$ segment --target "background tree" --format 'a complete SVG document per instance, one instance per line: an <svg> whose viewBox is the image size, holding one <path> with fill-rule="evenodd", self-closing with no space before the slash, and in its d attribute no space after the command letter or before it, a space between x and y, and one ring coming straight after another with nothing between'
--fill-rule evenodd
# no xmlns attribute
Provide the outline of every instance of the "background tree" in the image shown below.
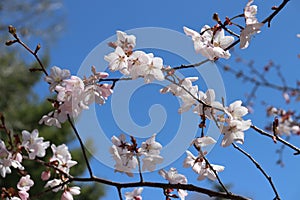
<svg viewBox="0 0 300 200"><path fill-rule="evenodd" d="M14 134L20 134L22 130L27 130L31 132L34 129L38 129L41 136L57 145L64 143L71 143L75 138L68 124L59 129L43 126L38 126L38 122L43 114L50 111L51 106L47 100L40 100L38 96L34 91L34 87L41 79L41 73L30 73L29 68L35 68L38 63L28 61L20 55L17 49L7 48L4 44L8 37L7 29L8 25L12 23L16 25L21 32L22 35L29 39L33 36L42 39L45 45L53 41L58 35L63 24L63 19L62 10L60 9L61 1L39 1L35 0L29 1L9 1L5 0L0 2L0 34L1 48L0 59L0 89L1 93L0 104L0 112L4 114L5 120L9 128L13 130ZM23 162L27 169L36 169L31 173L35 180L35 184L32 190L33 194L37 194L44 190L45 182L40 179L41 173L45 168L38 164L31 162ZM104 194L103 187L98 184L82 185L82 195L77 199L97 199ZM9 178L0 180L0 187L8 187L16 185L20 175L13 173ZM79 162L72 173L78 175L83 174L86 168L84 163ZM82 155L80 149L74 148L71 152L74 160L80 160ZM56 199L60 198L60 194L50 192L49 194L43 195L43 199ZM47 66L50 59L46 52L43 56L43 63ZM5 134L1 133L1 139L5 139ZM46 18L48 20L40 20Z"/></svg>

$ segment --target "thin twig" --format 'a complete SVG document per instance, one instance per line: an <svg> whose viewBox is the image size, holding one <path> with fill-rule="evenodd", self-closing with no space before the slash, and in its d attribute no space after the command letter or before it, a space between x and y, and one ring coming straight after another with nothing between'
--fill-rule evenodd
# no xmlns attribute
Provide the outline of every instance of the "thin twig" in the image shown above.
<svg viewBox="0 0 300 200"><path fill-rule="evenodd" d="M46 76L48 76L48 74L45 67L44 66L39 57L37 54L40 47L38 47L39 45L37 46L36 50L33 50L26 45L18 36L16 32L12 33L11 32L12 36L16 39L16 42L23 46L28 52L34 56L39 65L40 65L41 69ZM10 26L9 27L10 30L12 28L15 29L14 27Z"/></svg>
<svg viewBox="0 0 300 200"><path fill-rule="evenodd" d="M181 69L184 69L197 67L206 63L211 60L208 59L206 59L198 63L187 65L182 65L175 67L171 68L175 70Z"/></svg>
<svg viewBox="0 0 300 200"><path fill-rule="evenodd" d="M70 114L68 114L67 113L68 121L70 124L72 128L75 133L80 144L83 155L88 169L90 177L92 178L93 176L92 168L91 168L86 152L85 147L81 138L78 132L71 119L69 115Z"/></svg>
<svg viewBox="0 0 300 200"><path fill-rule="evenodd" d="M297 147L285 140L278 136L276 136L276 140L282 143L292 149L296 151L294 154L295 155L299 155L300 153L300 148ZM270 134L263 130L259 128L254 125L251 125L250 127L257 132L265 136L269 137L273 139L274 137L274 135Z"/></svg>
<svg viewBox="0 0 300 200"><path fill-rule="evenodd" d="M275 196L274 200L280 200L280 197L274 184L271 177L269 176L256 160L248 153L235 144L233 143L232 142L233 147L242 153L250 159L261 172L266 178L269 182L276 196Z"/></svg>

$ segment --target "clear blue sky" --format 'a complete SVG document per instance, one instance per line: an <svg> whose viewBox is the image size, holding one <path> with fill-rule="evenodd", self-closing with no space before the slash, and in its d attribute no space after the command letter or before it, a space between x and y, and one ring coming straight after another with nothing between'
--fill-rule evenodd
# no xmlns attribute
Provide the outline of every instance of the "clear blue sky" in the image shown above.
<svg viewBox="0 0 300 200"><path fill-rule="evenodd" d="M225 16L232 16L242 13L243 8L247 1L228 0L224 1L217 0L201 1L190 0L186 1L160 1L156 0L150 1L76 1L66 0L63 7L66 13L66 25L61 38L51 47L51 64L70 69L76 73L89 52L100 43L115 34L115 30L126 30L143 27L160 27L182 32L182 27L187 26L198 31L204 24L215 25L211 17L216 11L223 20ZM283 66L283 72L290 84L294 84L299 75L299 68L300 60L296 57L299 52L300 39L296 38L296 34L300 33L299 22L299 13L300 5L299 1L291 0L283 11L273 21L270 29L264 27L261 33L254 38L248 49L243 51L236 48L237 53L242 55L246 59L254 59L259 67L263 66L271 59ZM258 200L272 199L274 195L267 181L250 161L231 147L225 148L220 147L218 143L208 156L209 160L213 163L225 165L225 171L219 174L224 183L232 184L232 192L251 197ZM274 145L271 140L259 135L251 130L246 132L245 144L241 146L255 157L272 177L282 199L297 199L300 195L299 188L300 172L299 174L300 158L293 156L291 150L287 149L284 154L285 167L282 168L275 164L277 157L275 150L281 146ZM152 104L158 103L165 107L168 114L166 125L172 126L172 121L178 122L179 118L177 112L178 104L171 95L165 96L157 95L159 87L155 85L147 89L151 91L148 96L143 93L132 97L131 110L132 117L139 125L145 125L149 123L148 110ZM245 99L244 95L249 89L249 84L242 84L231 75L224 73L220 70L225 84L227 101L231 102L237 99ZM121 131L109 115L110 103L100 108L99 119L105 130L109 139L113 135L118 135ZM123 175L114 173L112 169L104 166L95 160L93 164L97 175L114 180L131 181ZM279 92L259 90L259 101L263 100L269 103L274 102L274 105L281 105L283 101ZM189 182L204 187L211 187L211 182L196 182L196 174L191 173L191 169L182 169L183 156L171 166L179 167L182 172L187 174ZM264 127L268 121L264 113L264 107L257 105L255 113L247 116L258 126ZM261 20L271 12L271 7L282 1L258 1L254 3L259 6L258 19ZM157 56L166 56L165 64L173 66L183 64L184 60L162 51L156 51ZM143 199L164 199L160 189L154 189L144 188ZM107 188L107 196L102 199L106 200L117 199L115 188ZM161 133L161 139L167 140L174 127L165 127ZM164 181L156 173L146 175L145 180ZM222 60L222 62L242 70L244 66L236 63L232 60ZM300 137L293 137L291 141L300 147ZM299 108L299 104L292 103L286 107L295 109ZM99 61L104 55L99 54ZM104 153L109 152L105 148ZM198 124L191 124L192 127ZM169 141L162 141L163 144ZM97 145L97 141L93 142Z"/></svg>

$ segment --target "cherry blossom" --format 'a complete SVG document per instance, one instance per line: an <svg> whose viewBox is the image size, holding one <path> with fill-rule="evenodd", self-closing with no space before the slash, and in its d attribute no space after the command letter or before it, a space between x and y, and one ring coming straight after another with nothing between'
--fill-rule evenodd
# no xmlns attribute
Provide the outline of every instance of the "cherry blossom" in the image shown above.
<svg viewBox="0 0 300 200"><path fill-rule="evenodd" d="M144 77L145 84L146 83L150 83L154 80L157 79L155 80L163 81L164 79L164 75L162 70L163 68L163 62L162 58L158 57L153 57L153 54L144 54L140 56L139 60L141 61L140 64L140 65L135 66L132 68L132 72L133 78L140 77L138 76Z"/></svg>
<svg viewBox="0 0 300 200"><path fill-rule="evenodd" d="M146 64L149 59L146 57L152 58L155 56L151 53L147 54L145 52L141 51L134 51L128 58L128 66L130 73L132 79L136 79L140 76L139 71L139 66Z"/></svg>
<svg viewBox="0 0 300 200"><path fill-rule="evenodd" d="M114 48L119 47L121 47L125 52L129 52L130 51L135 47L136 43L136 37L133 35L126 35L128 34L122 31L116 31L117 37L117 41L109 43L110 46Z"/></svg>
<svg viewBox="0 0 300 200"><path fill-rule="evenodd" d="M64 191L61 197L61 200L73 200L73 195L79 195L80 193L80 187L76 186L72 187L67 187Z"/></svg>
<svg viewBox="0 0 300 200"><path fill-rule="evenodd" d="M63 80L68 79L70 76L70 71L65 69L62 69L56 66L53 66L51 69L50 75L45 77L45 81L49 83L49 90L52 92L54 92L57 85L61 84Z"/></svg>
<svg viewBox="0 0 300 200"><path fill-rule="evenodd" d="M45 181L49 180L51 176L51 172L49 171L43 171L41 174L41 178L44 182Z"/></svg>
<svg viewBox="0 0 300 200"><path fill-rule="evenodd" d="M159 164L163 162L163 157L159 155L162 148L162 145L159 143L155 141L156 134L155 134L150 138L142 143L141 147L138 150L138 152L142 155L144 155L144 158L142 159L143 163L142 169L143 171L147 170L150 171L154 171L157 163L158 164Z"/></svg>
<svg viewBox="0 0 300 200"><path fill-rule="evenodd" d="M199 157L195 157L190 151L186 151L187 157L185 158L183 166L186 168L191 167L192 167L193 171L199 174L197 180L204 180L206 177L213 181L217 178L215 174L209 166L202 157L201 153ZM224 168L223 166L211 164L211 167L217 172L215 173L220 172L224 170Z"/></svg>
<svg viewBox="0 0 300 200"><path fill-rule="evenodd" d="M55 192L59 192L57 191L62 190L62 187L58 187L59 185L63 183L64 182L60 179L54 179L49 181L48 181L44 187L46 188L48 187L53 188L52 191Z"/></svg>
<svg viewBox="0 0 300 200"><path fill-rule="evenodd" d="M18 183L17 186L18 189L22 191L29 191L30 189L34 184L33 180L30 179L30 175L28 175L21 177L21 178Z"/></svg>
<svg viewBox="0 0 300 200"><path fill-rule="evenodd" d="M224 135L222 142L222 146L225 147L226 147L233 143L234 141L238 143L243 144L244 142L244 131L249 129L251 124L251 120L245 120L247 121L241 120L230 120L226 123L229 125L223 127L221 130L221 131Z"/></svg>
<svg viewBox="0 0 300 200"><path fill-rule="evenodd" d="M176 169L177 168L170 168L170 170L168 171L162 170L164 169L159 170L159 173L164 179L168 180L170 184L187 184L187 178L183 175L178 173ZM181 199L182 200L184 200L186 195L188 195L186 191L187 190L178 189L178 194Z"/></svg>
<svg viewBox="0 0 300 200"><path fill-rule="evenodd" d="M44 138L42 137L38 137L39 133L37 129L36 129L31 132L30 134L27 130L22 131L22 141L23 139L22 146L25 148L29 155L29 159L35 159L36 155L38 157L44 157L46 153L46 149L48 148L50 144L49 141L45 142L43 142Z"/></svg>
<svg viewBox="0 0 300 200"><path fill-rule="evenodd" d="M24 170L24 168L21 163L22 161L22 156L20 156L20 153L14 153L14 154L7 150L4 141L0 140L0 174L4 179L6 176L6 174L10 174L11 172L10 166L11 167L16 168L22 170Z"/></svg>
<svg viewBox="0 0 300 200"><path fill-rule="evenodd" d="M115 51L105 56L104 58L108 63L109 61L109 69L114 72L116 71L120 71L121 73L125 75L129 75L128 66L128 58L124 51L120 46L116 47Z"/></svg>
<svg viewBox="0 0 300 200"><path fill-rule="evenodd" d="M159 155L160 153L161 148L162 150L162 146L159 142L155 141L156 135L157 134L153 134L151 137L144 142L142 142L142 144L138 151L142 154L147 156L148 155Z"/></svg>
<svg viewBox="0 0 300 200"><path fill-rule="evenodd" d="M217 101L215 101L215 93L213 89L209 89L205 92L207 93L203 93L202 91L199 91L198 96L199 100L200 100L206 104L207 105L212 107L209 107L205 106L201 103L196 106L195 107L193 111L199 115L201 115L200 116L204 114L208 119L213 119L213 114L214 116L216 111L215 108L216 108L221 110L223 107L221 103Z"/></svg>
<svg viewBox="0 0 300 200"><path fill-rule="evenodd" d="M72 167L77 164L77 161L70 160L72 159L72 157L69 151L67 146L64 144L57 146L54 144L52 144L51 147L53 154L54 155L50 158L50 162L57 161L58 163L57 168L65 172L65 173L69 173L71 167Z"/></svg>
<svg viewBox="0 0 300 200"><path fill-rule="evenodd" d="M29 193L27 191L21 190L19 192L18 190L18 195L21 199L22 200L28 200L29 198Z"/></svg>
<svg viewBox="0 0 300 200"><path fill-rule="evenodd" d="M134 173L130 172L138 166L138 162L136 156L135 158L134 154L129 151L123 148L121 152L114 144L110 149L110 153L111 153L116 163L114 166L115 168L115 172L123 172L127 174L127 175L131 177L134 175L132 174Z"/></svg>
<svg viewBox="0 0 300 200"><path fill-rule="evenodd" d="M174 83L160 90L161 93L171 92L174 95L179 97L182 101L183 102L181 106L178 111L180 114L187 111L194 105L196 105L196 100L198 97L198 87L197 85L193 86L192 83L198 79L197 77L189 77L180 81L179 84L174 84Z"/></svg>
<svg viewBox="0 0 300 200"><path fill-rule="evenodd" d="M255 5L250 5L255 1L253 0L249 0L244 9L244 15L246 22L247 25L252 24L258 23L258 20L256 18L257 10L257 6Z"/></svg>
<svg viewBox="0 0 300 200"><path fill-rule="evenodd" d="M205 136L203 137L199 137L195 138L192 142L192 145L194 145L201 150L202 147L208 146L216 143L216 140L209 136Z"/></svg>
<svg viewBox="0 0 300 200"><path fill-rule="evenodd" d="M229 105L225 110L225 111L228 115L230 119L233 119L242 120L242 117L246 115L247 113L248 115L248 108L247 108L243 106L242 105L242 101L240 100L238 100L234 102Z"/></svg>
<svg viewBox="0 0 300 200"><path fill-rule="evenodd" d="M44 124L48 126L55 126L59 128L61 128L61 124L57 118L55 117L53 117L55 112L53 111L52 111L46 115L42 116L42 117L39 122L39 124ZM57 117L57 114L56 115Z"/></svg>
<svg viewBox="0 0 300 200"><path fill-rule="evenodd" d="M143 188L141 187L137 188L136 188L131 192L126 192L125 195L126 200L142 200L142 198L141 194L143 190Z"/></svg>
<svg viewBox="0 0 300 200"><path fill-rule="evenodd" d="M116 163L114 166L115 168L115 172L125 172L128 176L132 177L134 173L130 172L138 166L138 161L135 154L131 149L129 151L130 144L125 141L126 139L124 134L122 134L118 137L114 136L111 138L113 144L111 148L110 147L110 152L112 155Z"/></svg>
<svg viewBox="0 0 300 200"><path fill-rule="evenodd" d="M228 50L224 50L235 40L232 36L225 36L224 31L223 29L219 29L214 33L208 25L205 25L201 30L201 32L199 33L193 30L186 27L183 28L185 33L187 36L191 36L193 41L194 41L194 46L195 50L197 53L201 53L202 55L210 60L214 60L219 58L223 58L227 59L231 56Z"/></svg>

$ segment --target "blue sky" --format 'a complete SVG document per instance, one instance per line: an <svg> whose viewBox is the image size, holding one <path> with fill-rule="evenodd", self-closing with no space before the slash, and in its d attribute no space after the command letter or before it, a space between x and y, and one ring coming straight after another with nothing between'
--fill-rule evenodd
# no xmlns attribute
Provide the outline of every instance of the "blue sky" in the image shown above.
<svg viewBox="0 0 300 200"><path fill-rule="evenodd" d="M84 60L93 49L101 42L114 35L116 30L127 30L144 27L157 27L170 29L183 33L182 27L186 26L198 30L205 24L214 25L212 18L213 13L217 12L222 20L226 16L231 17L241 13L246 1L226 0L197 1L193 0L184 1L160 1L156 0L145 2L135 0L131 1L76 1L66 0L63 6L66 16L66 25L60 39L51 46L51 65L56 65L65 68L71 69L72 73L76 74ZM296 55L300 52L300 39L295 37L300 31L298 19L300 6L299 1L292 0L280 14L273 21L270 29L264 27L261 33L253 39L248 49L242 51L236 48L236 52L246 59L254 59L258 67L264 66L268 61L272 60L283 67L283 73L287 78L288 83L293 84L299 75L299 60ZM218 143L208 155L209 160L213 163L225 165L225 171L219 174L224 183L232 184L232 192L251 197L258 200L272 199L274 195L267 181L250 161L231 147L223 148ZM295 199L299 197L299 183L300 175L297 171L300 166L299 157L294 157L291 150L286 149L284 153L285 167L282 168L275 164L277 157L275 150L281 146L274 145L271 140L259 135L251 130L246 132L245 144L241 146L255 157L272 177L282 199ZM134 121L142 127L150 123L148 113L149 108L154 104L160 104L167 112L165 127L159 133L158 137L163 144L168 144L172 138L172 133L177 130L180 117L177 113L178 103L175 98L170 95L158 95L159 85L141 87L131 98L129 106L130 113ZM243 84L233 76L220 70L225 86L227 103L238 99L244 100L245 93L250 90L249 84ZM116 123L111 115L111 103L109 100L107 104L97 109L98 120L108 139L113 135L118 135L123 131ZM258 91L259 101L263 100L269 103L295 109L299 108L299 104L284 105L280 92L262 89ZM108 179L124 181L133 181L138 179L129 179L124 175L114 173L112 169L94 160L93 165L97 175ZM207 181L201 182L196 181L196 174L192 173L190 169L182 169L182 164L184 155L167 168L174 166L187 175L189 182L204 187L211 187L211 183ZM248 116L257 126L264 127L269 120L265 116L265 108L258 103L254 113ZM186 60L170 53L154 49L155 54L164 58L166 64L173 66L185 64ZM282 1L258 1L254 3L259 6L258 19L261 20L271 12L271 7ZM153 190L145 187L143 194L144 199L164 199L160 189ZM103 200L117 199L115 188L107 188L107 195ZM146 174L144 179L154 181L164 181L155 172L151 174ZM232 60L220 60L225 64L244 70L245 66L238 64ZM291 141L300 147L300 137L295 137ZM201 79L197 84L203 90L207 89ZM182 72L186 75L191 75L195 71L191 70ZM99 53L99 60L103 60L103 55ZM108 150L104 149L102 154L107 154ZM190 50L194 50L191 42L190 44ZM269 79L276 81L276 76ZM203 60L199 55L199 61ZM117 73L111 76L116 77ZM192 127L198 124L191 124ZM94 145L98 145L96 140Z"/></svg>

